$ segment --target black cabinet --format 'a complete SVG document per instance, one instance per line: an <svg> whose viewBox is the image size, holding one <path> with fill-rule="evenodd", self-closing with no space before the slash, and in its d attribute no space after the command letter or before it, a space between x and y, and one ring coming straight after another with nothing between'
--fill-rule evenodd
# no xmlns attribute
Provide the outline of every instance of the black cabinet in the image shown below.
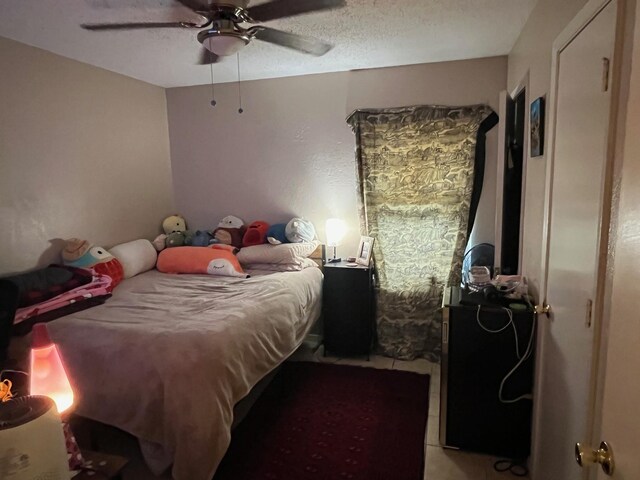
<svg viewBox="0 0 640 480"><path fill-rule="evenodd" d="M447 446L511 458L526 458L530 449L533 374L535 341L535 315L531 309L516 310L495 306L460 305L454 298L443 310L440 431L440 444ZM528 346L531 350L531 355L524 359ZM516 336L518 347L516 352Z"/></svg>
<svg viewBox="0 0 640 480"><path fill-rule="evenodd" d="M346 262L327 263L324 267L323 302L324 340L325 352L343 355L358 355L369 354L374 338L374 285L373 268L361 266L347 266Z"/></svg>

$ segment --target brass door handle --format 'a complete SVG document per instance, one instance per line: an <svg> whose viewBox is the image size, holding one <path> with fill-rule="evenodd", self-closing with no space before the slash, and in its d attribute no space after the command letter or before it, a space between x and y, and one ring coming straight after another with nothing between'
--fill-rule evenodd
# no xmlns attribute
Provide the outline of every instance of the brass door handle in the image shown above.
<svg viewBox="0 0 640 480"><path fill-rule="evenodd" d="M575 448L575 458L577 463L582 467L589 466L593 464L600 464L605 474L609 476L613 475L615 468L612 447L608 444L609 443L602 441L598 450L594 450L590 446L584 445L580 443L576 443Z"/></svg>
<svg viewBox="0 0 640 480"><path fill-rule="evenodd" d="M534 312L539 315L543 314L547 315L548 318L551 310L551 306L545 303L543 304L534 306Z"/></svg>

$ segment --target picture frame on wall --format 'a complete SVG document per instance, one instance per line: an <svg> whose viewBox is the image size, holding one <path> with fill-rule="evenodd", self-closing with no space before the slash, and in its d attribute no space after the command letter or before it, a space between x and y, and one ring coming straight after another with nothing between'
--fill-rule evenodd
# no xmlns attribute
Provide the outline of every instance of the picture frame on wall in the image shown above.
<svg viewBox="0 0 640 480"><path fill-rule="evenodd" d="M539 97L531 103L530 112L530 151L531 157L536 157L544 154L544 137L545 115L545 101L544 97Z"/></svg>
<svg viewBox="0 0 640 480"><path fill-rule="evenodd" d="M369 266L371 259L373 251L374 238L366 236L361 236L356 257L356 263L365 266Z"/></svg>

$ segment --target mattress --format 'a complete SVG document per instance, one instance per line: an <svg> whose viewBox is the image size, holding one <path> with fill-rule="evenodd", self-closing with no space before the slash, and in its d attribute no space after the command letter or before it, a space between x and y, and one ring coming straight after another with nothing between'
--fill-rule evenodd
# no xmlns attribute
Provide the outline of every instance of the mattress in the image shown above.
<svg viewBox="0 0 640 480"><path fill-rule="evenodd" d="M49 324L50 333L62 352L70 379L76 393L75 413L119 428L136 436L140 440L145 460L156 474L173 464L172 475L177 480L210 480L229 445L234 405L245 396L257 382L275 368L299 346L321 311L322 272L317 268L308 268L299 272L272 273L251 271L252 277L247 279L201 275L168 275L154 270L123 281L113 292L113 296L106 304L61 318Z"/></svg>

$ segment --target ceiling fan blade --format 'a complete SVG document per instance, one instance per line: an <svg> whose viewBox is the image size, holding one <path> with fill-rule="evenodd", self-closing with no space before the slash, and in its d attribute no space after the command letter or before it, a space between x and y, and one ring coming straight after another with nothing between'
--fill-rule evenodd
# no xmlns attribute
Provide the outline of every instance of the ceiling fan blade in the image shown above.
<svg viewBox="0 0 640 480"><path fill-rule="evenodd" d="M97 24L82 24L80 25L83 29L93 31L124 30L158 28L198 28L199 26L195 24L187 22L146 22L144 23L119 23Z"/></svg>
<svg viewBox="0 0 640 480"><path fill-rule="evenodd" d="M200 65L207 65L211 64L216 63L220 60L220 57L205 48L202 48L200 53L200 57L198 63Z"/></svg>
<svg viewBox="0 0 640 480"><path fill-rule="evenodd" d="M317 56L323 55L333 48L333 45L326 43L314 38L307 37L262 26L256 26L247 30L253 37L257 39Z"/></svg>
<svg viewBox="0 0 640 480"><path fill-rule="evenodd" d="M327 10L344 7L346 4L346 0L273 0L273 1L248 8L249 16L255 21L262 22L318 11Z"/></svg>

